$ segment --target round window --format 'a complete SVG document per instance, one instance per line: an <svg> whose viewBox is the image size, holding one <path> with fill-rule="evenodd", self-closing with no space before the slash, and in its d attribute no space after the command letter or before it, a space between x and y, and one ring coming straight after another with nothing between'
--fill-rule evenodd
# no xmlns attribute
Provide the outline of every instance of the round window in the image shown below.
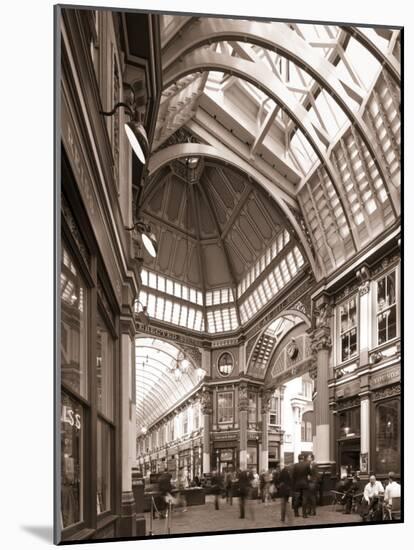
<svg viewBox="0 0 414 550"><path fill-rule="evenodd" d="M223 376L227 376L230 375L233 369L233 358L231 354L226 352L221 355L218 362L218 369L219 373Z"/></svg>

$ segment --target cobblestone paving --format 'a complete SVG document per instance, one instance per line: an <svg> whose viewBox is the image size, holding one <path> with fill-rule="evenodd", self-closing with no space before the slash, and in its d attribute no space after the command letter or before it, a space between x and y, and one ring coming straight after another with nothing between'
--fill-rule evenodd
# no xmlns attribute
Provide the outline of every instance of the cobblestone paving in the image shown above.
<svg viewBox="0 0 414 550"><path fill-rule="evenodd" d="M233 499L233 505L228 504L223 498L219 502L220 510L215 510L212 496L207 496L207 504L200 506L191 506L184 512L179 509L173 511L171 525L171 534L185 533L210 532L229 530L268 528L288 528L294 526L341 524L360 522L362 518L357 514L345 515L340 510L336 511L330 505L317 508L317 515L306 518L299 517L295 519L292 512L283 524L280 519L280 500L265 505L259 501L249 501L246 511L246 519L239 519L239 504L237 498ZM154 519L152 529L154 535L167 534L167 519ZM148 535L150 527L150 514L146 514L146 527Z"/></svg>

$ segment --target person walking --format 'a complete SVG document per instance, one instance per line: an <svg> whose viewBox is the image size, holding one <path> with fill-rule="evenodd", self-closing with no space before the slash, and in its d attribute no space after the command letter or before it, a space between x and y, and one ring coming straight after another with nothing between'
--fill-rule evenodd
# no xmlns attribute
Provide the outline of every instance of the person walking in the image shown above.
<svg viewBox="0 0 414 550"><path fill-rule="evenodd" d="M317 495L319 483L319 475L313 455L309 455L308 459L310 467L310 474L308 484L308 504L307 515L316 515Z"/></svg>
<svg viewBox="0 0 414 550"><path fill-rule="evenodd" d="M232 505L233 501L233 484L234 474L232 470L233 469L227 469L224 479L224 483L226 499L226 502Z"/></svg>
<svg viewBox="0 0 414 550"><path fill-rule="evenodd" d="M305 519L307 516L307 510L309 495L309 481L311 473L309 462L304 460L304 456L300 453L298 462L294 464L292 472L293 496L293 505L295 517L299 517L299 507L302 506L302 514Z"/></svg>
<svg viewBox="0 0 414 550"><path fill-rule="evenodd" d="M250 481L247 470L241 470L238 475L239 493L240 518L241 519L245 519L246 509L246 500L248 499L250 490Z"/></svg>
<svg viewBox="0 0 414 550"><path fill-rule="evenodd" d="M214 500L215 510L219 510L219 498L223 491L223 478L221 474L216 470L214 470L212 474L212 478L211 483L213 491L214 496Z"/></svg>
<svg viewBox="0 0 414 550"><path fill-rule="evenodd" d="M292 492L292 481L291 476L287 467L284 467L281 471L278 477L278 497L281 498L281 521L285 523L286 515L291 519L291 509L289 505L289 500L291 496Z"/></svg>

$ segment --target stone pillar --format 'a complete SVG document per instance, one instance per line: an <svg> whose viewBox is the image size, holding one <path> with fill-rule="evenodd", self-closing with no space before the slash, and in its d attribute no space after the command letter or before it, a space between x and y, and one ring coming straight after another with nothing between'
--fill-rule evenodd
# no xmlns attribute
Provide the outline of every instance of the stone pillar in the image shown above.
<svg viewBox="0 0 414 550"><path fill-rule="evenodd" d="M293 432L292 434L293 438L292 445L294 457L294 462L297 462L302 449L301 442L301 430L302 420L303 406L294 400L292 400L293 424Z"/></svg>
<svg viewBox="0 0 414 550"><path fill-rule="evenodd" d="M369 394L364 394L366 395L361 396L360 407L360 453L360 466L361 474L368 474L370 470L370 402L370 398Z"/></svg>
<svg viewBox="0 0 414 550"><path fill-rule="evenodd" d="M269 420L270 400L273 392L268 391L264 391L261 396L261 410L262 432L261 458L260 463L260 469L268 470L269 465L269 439L268 434L269 424Z"/></svg>
<svg viewBox="0 0 414 550"><path fill-rule="evenodd" d="M239 462L241 470L247 470L247 441L248 433L247 435L248 425L248 389L246 383L241 383L238 390L239 410L239 427L240 431L239 444Z"/></svg>
<svg viewBox="0 0 414 550"><path fill-rule="evenodd" d="M280 459L280 467L283 468L285 464L284 461L285 446L284 445L285 432L284 427L284 395L285 387L283 384L279 389L279 409L278 414L281 431L280 436L280 445L279 449Z"/></svg>
<svg viewBox="0 0 414 550"><path fill-rule="evenodd" d="M211 469L211 462L210 439L211 422L212 406L212 395L210 389L206 387L204 387L200 397L202 416L203 414L203 473L210 473Z"/></svg>
<svg viewBox="0 0 414 550"><path fill-rule="evenodd" d="M136 508L132 485L132 468L135 464L136 458L135 427L135 409L133 392L135 348L135 327L133 319L130 317L121 318L121 363L120 382L121 404L121 417L120 421L121 429L121 447L122 489L120 523L120 537L127 537L136 536ZM132 438L132 430L135 431Z"/></svg>
<svg viewBox="0 0 414 550"><path fill-rule="evenodd" d="M359 362L360 368L369 367L369 351L372 347L372 324L374 319L371 310L372 297L371 293L370 272L367 266L363 266L356 272L356 276L360 283L359 289ZM360 469L362 475L367 475L370 470L370 401L369 380L368 376L363 376L360 381L361 385L360 400Z"/></svg>
<svg viewBox="0 0 414 550"><path fill-rule="evenodd" d="M331 344L331 330L329 324L330 308L324 296L318 300L317 307L317 317L316 328L312 334L311 343L314 356L314 371L313 376L315 380L317 394L315 400L315 419L316 427L315 446L314 453L316 462L320 464L328 464L332 463L330 453L330 420L328 383L329 377L329 359Z"/></svg>

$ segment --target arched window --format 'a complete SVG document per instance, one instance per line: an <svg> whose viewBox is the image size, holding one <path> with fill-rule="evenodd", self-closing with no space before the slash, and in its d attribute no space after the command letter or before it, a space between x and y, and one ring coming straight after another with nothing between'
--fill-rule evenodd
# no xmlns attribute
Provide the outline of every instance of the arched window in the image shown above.
<svg viewBox="0 0 414 550"><path fill-rule="evenodd" d="M229 376L233 370L233 368L234 364L232 355L230 353L224 352L220 357L218 363L218 369L219 373L223 376Z"/></svg>

